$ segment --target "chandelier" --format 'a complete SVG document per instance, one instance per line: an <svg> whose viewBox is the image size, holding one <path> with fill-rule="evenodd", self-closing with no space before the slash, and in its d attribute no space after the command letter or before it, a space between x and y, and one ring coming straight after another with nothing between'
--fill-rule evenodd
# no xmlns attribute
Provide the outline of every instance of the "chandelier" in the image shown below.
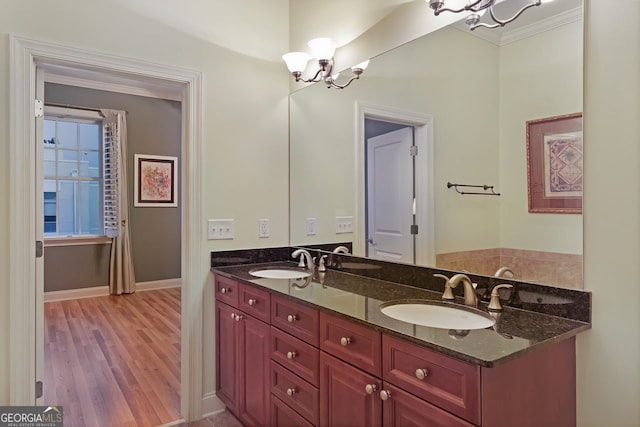
<svg viewBox="0 0 640 427"><path fill-rule="evenodd" d="M470 30L480 27L491 28L495 28L502 27L518 18L523 12L532 7L539 6L543 3L547 3L554 0L530 0L530 2L521 8L511 17L507 19L501 19L497 17L494 8L496 0L465 0L466 4L458 8L449 8L445 7L445 0L424 0L429 2L429 7L434 10L434 14L437 16L442 12L450 12L454 13L471 12L469 16L465 19L465 23L468 25ZM480 18L484 15L487 10L493 23L492 24L480 22Z"/></svg>
<svg viewBox="0 0 640 427"><path fill-rule="evenodd" d="M284 55L282 57L296 82L312 83L322 81L330 88L342 89L346 87L354 81L359 78L368 65L368 60L350 68L353 76L344 83L340 85L337 81L340 73L333 73L334 63L333 59L336 47L334 42L328 38L317 38L308 42L308 46L311 48L312 54L304 52L291 52ZM318 69L312 77L306 79L301 77L307 66L309 61L315 58L317 62Z"/></svg>

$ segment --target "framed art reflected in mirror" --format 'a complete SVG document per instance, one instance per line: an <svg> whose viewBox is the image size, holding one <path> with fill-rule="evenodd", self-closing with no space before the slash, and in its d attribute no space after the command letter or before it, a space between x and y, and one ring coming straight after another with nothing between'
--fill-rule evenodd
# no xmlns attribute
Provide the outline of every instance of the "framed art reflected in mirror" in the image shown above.
<svg viewBox="0 0 640 427"><path fill-rule="evenodd" d="M583 173L583 157L582 112L527 121L527 166L528 188L528 209L530 213L567 213L582 214Z"/></svg>

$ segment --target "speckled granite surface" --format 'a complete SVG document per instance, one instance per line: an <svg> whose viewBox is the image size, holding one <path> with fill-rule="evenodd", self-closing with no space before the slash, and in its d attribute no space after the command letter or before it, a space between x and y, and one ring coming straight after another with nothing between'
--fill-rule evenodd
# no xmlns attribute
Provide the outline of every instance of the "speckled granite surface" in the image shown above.
<svg viewBox="0 0 640 427"><path fill-rule="evenodd" d="M461 360L488 367L510 360L532 350L573 336L590 328L591 294L587 292L504 280L500 279L500 283L514 283L515 291L501 295L506 308L497 315L496 324L491 328L467 331L458 331L415 325L390 318L380 312L380 305L391 300L416 299L441 301L443 280L431 277L436 272L450 276L453 272L389 263L354 257L343 257L338 263L334 258L328 271L323 274L316 272L310 280L267 279L254 277L248 272L257 267L281 266L296 267L298 263L287 261L292 248L278 248L270 250L273 255L285 255L270 262L254 262L258 259L268 259L266 255L256 256L240 251L212 252L212 271L223 275L288 296L302 302L407 339ZM479 290L485 285L489 290L494 284L490 278L470 276L478 285ZM221 262L225 258L246 258L246 263ZM479 308L487 312L487 302L480 300ZM455 303L463 305L463 298L457 297Z"/></svg>

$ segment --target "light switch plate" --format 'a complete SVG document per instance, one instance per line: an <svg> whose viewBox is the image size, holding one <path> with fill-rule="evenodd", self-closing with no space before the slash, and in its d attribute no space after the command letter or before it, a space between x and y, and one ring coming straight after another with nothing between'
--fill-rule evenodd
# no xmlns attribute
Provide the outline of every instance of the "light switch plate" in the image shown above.
<svg viewBox="0 0 640 427"><path fill-rule="evenodd" d="M311 235L315 235L316 233L316 218L307 218L306 221L306 235L310 236Z"/></svg>
<svg viewBox="0 0 640 427"><path fill-rule="evenodd" d="M207 226L208 232L208 240L215 240L234 239L234 219L210 219Z"/></svg>
<svg viewBox="0 0 640 427"><path fill-rule="evenodd" d="M336 234L351 233L353 232L353 216L337 216L335 219L335 225L336 229L335 230Z"/></svg>
<svg viewBox="0 0 640 427"><path fill-rule="evenodd" d="M269 237L270 233L270 223L269 219L259 219L259 238L265 238Z"/></svg>

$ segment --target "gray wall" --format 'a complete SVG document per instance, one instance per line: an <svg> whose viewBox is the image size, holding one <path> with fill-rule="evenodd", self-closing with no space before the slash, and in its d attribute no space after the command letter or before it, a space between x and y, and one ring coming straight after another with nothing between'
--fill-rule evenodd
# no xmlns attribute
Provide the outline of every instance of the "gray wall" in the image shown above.
<svg viewBox="0 0 640 427"><path fill-rule="evenodd" d="M131 235L136 281L141 282L180 278L181 245L181 192L178 191L178 207L133 207L134 154L152 154L178 157L178 177L181 173L181 125L182 115L180 102L56 84L45 83L45 103L56 103L97 108L127 110L128 144L128 183ZM82 288L108 285L109 244L65 247L48 247L45 251L45 291Z"/></svg>

